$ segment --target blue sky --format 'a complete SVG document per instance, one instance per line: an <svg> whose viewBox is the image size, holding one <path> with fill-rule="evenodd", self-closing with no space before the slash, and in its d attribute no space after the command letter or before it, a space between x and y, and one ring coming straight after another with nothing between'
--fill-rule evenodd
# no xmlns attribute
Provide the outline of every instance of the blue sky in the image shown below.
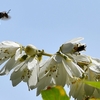
<svg viewBox="0 0 100 100"><path fill-rule="evenodd" d="M6 21L2 20L0 20L0 42L4 41L5 40L10 40L21 43L23 45L31 44L35 45L38 49L43 49L47 52L51 53L55 53L59 48L60 45L65 42L71 39L78 37L83 37L85 38L82 42L87 44L87 48L85 52L82 53L95 57L100 58L100 7L100 0L95 0L97 1L91 0L25 0L2 0L0 3L0 11L8 11L10 8L11 10L9 14L11 17L11 19ZM16 87L12 87L11 83L9 80L9 74L8 76L4 76L0 77L0 100L34 100L41 100L41 96L36 97L36 90L31 91L29 92L25 83L23 83L23 82Z"/></svg>

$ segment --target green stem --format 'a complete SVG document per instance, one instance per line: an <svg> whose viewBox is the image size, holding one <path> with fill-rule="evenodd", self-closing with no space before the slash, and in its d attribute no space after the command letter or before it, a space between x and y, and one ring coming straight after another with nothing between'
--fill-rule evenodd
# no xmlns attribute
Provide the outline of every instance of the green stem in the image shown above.
<svg viewBox="0 0 100 100"><path fill-rule="evenodd" d="M44 52L43 53L42 55L51 57L52 55L53 54L49 54Z"/></svg>
<svg viewBox="0 0 100 100"><path fill-rule="evenodd" d="M53 55L51 54L50 54L43 51L45 50L38 50L38 55L42 55L51 57Z"/></svg>

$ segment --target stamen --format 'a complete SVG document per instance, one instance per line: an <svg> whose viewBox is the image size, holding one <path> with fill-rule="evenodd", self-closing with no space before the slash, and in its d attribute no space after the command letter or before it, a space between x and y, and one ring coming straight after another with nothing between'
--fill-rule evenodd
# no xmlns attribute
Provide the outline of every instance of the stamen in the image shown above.
<svg viewBox="0 0 100 100"><path fill-rule="evenodd" d="M45 70L45 74L49 71Z"/></svg>

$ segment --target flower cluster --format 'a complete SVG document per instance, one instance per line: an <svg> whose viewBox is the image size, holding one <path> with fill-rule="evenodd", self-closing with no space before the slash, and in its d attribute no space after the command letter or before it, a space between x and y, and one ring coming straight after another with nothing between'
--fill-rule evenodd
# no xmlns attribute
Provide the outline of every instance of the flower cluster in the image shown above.
<svg viewBox="0 0 100 100"><path fill-rule="evenodd" d="M7 75L12 69L12 71L10 78L11 82L12 80L12 85L15 86L19 84L22 81L26 83L30 91L31 90L37 88L37 95L39 95L42 90L46 89L51 86L59 85L64 87L65 85L69 86L70 90L69 92L69 96L74 98L78 100L81 100L87 97L100 97L100 90L93 87L89 86L84 83L84 80L95 81L100 81L100 59L98 59L91 57L87 55L82 54L81 51L85 51L86 47L86 45L79 42L84 39L80 37L75 39L74 39L65 43L60 46L58 51L54 54L49 54L45 52L43 51L45 50L38 50L35 46L30 44L26 46L22 46L21 44L13 42L14 41L5 41L0 43L0 64L3 64L3 66L0 71L0 75ZM43 60L42 57L43 56L48 56L50 57L46 60Z"/></svg>

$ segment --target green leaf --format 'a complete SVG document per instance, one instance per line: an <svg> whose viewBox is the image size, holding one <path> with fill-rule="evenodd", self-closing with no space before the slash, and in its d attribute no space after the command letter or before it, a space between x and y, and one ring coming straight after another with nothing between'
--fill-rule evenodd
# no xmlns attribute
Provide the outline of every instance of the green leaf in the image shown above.
<svg viewBox="0 0 100 100"><path fill-rule="evenodd" d="M100 99L96 98L91 98L89 99L87 100L100 100Z"/></svg>
<svg viewBox="0 0 100 100"><path fill-rule="evenodd" d="M46 90L42 90L41 94L43 99L44 100L70 100L65 91L63 87L59 86L54 86L56 87L48 87L48 89Z"/></svg>
<svg viewBox="0 0 100 100"><path fill-rule="evenodd" d="M84 83L93 87L100 89L100 82L88 81L84 81Z"/></svg>

